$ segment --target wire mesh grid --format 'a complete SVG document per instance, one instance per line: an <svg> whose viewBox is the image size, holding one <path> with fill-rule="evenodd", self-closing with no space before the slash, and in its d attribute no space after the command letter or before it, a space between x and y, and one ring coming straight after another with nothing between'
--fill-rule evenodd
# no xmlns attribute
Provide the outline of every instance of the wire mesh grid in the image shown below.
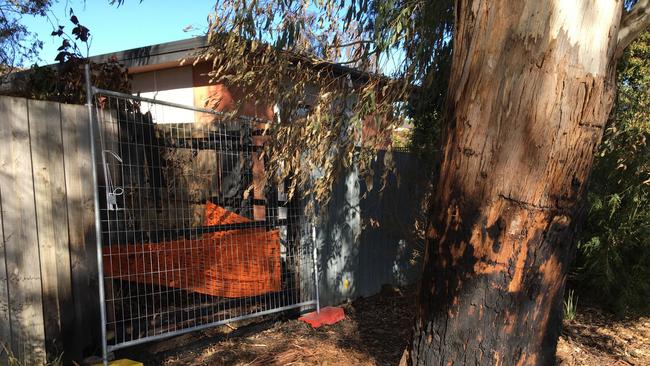
<svg viewBox="0 0 650 366"><path fill-rule="evenodd" d="M182 107L97 89L94 96L97 125L95 135L101 229L102 261L100 272L104 283L105 339L107 351L250 317L315 304L313 243L299 202L288 199L283 186L276 186L267 181L261 152L266 138L263 134L264 123L253 119L229 118L191 107Z"/></svg>

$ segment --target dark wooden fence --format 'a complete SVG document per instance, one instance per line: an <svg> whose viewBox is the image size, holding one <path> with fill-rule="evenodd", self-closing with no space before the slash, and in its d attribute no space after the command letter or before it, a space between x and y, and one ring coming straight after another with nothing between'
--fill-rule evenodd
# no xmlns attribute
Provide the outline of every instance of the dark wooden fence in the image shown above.
<svg viewBox="0 0 650 366"><path fill-rule="evenodd" d="M66 360L79 359L85 354L94 353L98 338L99 330L93 195L88 115L86 107L0 96L0 342L5 348L0 351L0 364L5 364L10 354L26 365L42 364L62 354Z"/></svg>

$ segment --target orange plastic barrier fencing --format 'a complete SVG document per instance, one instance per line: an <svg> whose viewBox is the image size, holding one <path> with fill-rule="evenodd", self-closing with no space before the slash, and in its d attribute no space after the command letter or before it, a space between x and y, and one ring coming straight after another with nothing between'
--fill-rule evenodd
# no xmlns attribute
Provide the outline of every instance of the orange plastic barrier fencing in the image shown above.
<svg viewBox="0 0 650 366"><path fill-rule="evenodd" d="M205 234L199 239L174 240L158 243L115 245L104 247L104 276L111 278L183 289L214 296L232 298L253 296L281 290L280 240L278 230L268 230L264 228L251 228L224 231ZM208 201L205 210L205 226L247 222L251 221Z"/></svg>

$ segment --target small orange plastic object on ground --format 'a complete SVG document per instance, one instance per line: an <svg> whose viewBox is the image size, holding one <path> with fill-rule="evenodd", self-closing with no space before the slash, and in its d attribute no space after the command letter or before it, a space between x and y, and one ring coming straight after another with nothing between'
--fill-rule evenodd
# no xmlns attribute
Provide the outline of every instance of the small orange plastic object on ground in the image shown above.
<svg viewBox="0 0 650 366"><path fill-rule="evenodd" d="M345 316L343 308L337 307L325 307L320 309L320 314L315 311L308 313L299 318L299 320L310 324L313 328L317 328L323 325L331 325L336 323L342 320L344 320Z"/></svg>

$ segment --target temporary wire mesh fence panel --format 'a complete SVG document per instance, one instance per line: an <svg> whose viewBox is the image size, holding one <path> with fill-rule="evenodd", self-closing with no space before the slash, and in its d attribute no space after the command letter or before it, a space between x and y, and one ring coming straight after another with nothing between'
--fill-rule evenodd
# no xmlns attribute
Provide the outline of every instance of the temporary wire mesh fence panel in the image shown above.
<svg viewBox="0 0 650 366"><path fill-rule="evenodd" d="M181 108L106 91L96 91L94 102L96 107L99 186L103 265L102 272L105 287L106 339L109 350L210 326L287 309L314 304L313 271L313 244L299 204L288 200L284 189L267 182L264 162L260 155L265 140L263 123L255 120L211 115L191 107Z"/></svg>

